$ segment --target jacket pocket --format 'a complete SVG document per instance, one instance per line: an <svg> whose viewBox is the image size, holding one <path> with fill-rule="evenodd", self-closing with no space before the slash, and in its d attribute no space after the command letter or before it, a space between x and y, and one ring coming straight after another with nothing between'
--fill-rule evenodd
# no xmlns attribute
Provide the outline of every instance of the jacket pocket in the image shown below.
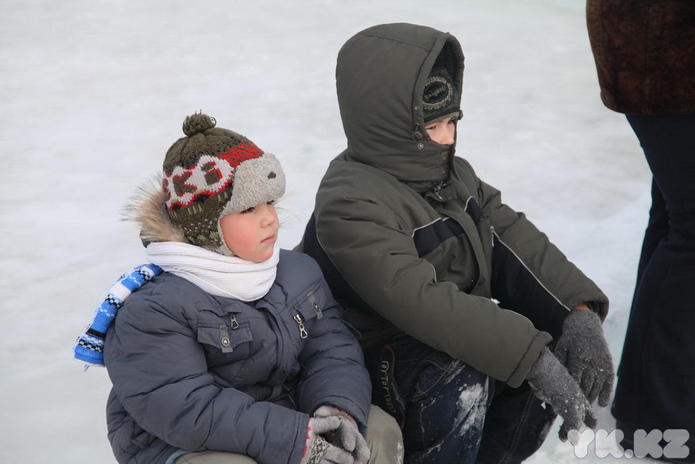
<svg viewBox="0 0 695 464"><path fill-rule="evenodd" d="M324 318L323 312L330 304L330 300L325 290L322 286L317 286L305 294L305 296L294 304L291 309L290 314L294 322L300 338L304 339L309 337L311 329L315 321Z"/></svg>
<svg viewBox="0 0 695 464"><path fill-rule="evenodd" d="M318 286L311 290L302 298L294 304L295 312L299 312L305 320L316 319L321 319L323 316L323 311L329 303L329 298L327 297L325 289L321 286Z"/></svg>
<svg viewBox="0 0 695 464"><path fill-rule="evenodd" d="M231 327L225 324L220 324L216 326L197 326L197 341L202 344L208 345L219 349L223 353L232 353L240 347L244 343L251 342L253 339L251 332L248 327L240 327L234 328L233 323Z"/></svg>
<svg viewBox="0 0 695 464"><path fill-rule="evenodd" d="M241 308L235 307L216 307L198 306L197 341L202 344L219 349L222 353L229 354L233 353L238 354L243 345L247 348L244 351L247 356L249 352L249 345L253 338L249 323L244 316Z"/></svg>

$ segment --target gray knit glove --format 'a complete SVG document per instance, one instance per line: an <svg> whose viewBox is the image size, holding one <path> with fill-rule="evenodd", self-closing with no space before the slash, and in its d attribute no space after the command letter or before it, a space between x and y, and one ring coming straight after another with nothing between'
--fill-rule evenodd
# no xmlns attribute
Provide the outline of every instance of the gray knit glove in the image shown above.
<svg viewBox="0 0 695 464"><path fill-rule="evenodd" d="M329 443L336 445L349 452L354 457L354 464L367 464L370 456L370 451L364 438L358 429L356 421L347 413L336 407L328 405L323 405L314 412L314 417L320 418L333 417L338 417L341 423L336 431L328 433L327 436Z"/></svg>
<svg viewBox="0 0 695 464"><path fill-rule="evenodd" d="M299 464L354 464L354 459L350 453L338 447L331 444L327 441L321 435L335 431L340 427L341 423L340 419L336 417L328 417L324 418L310 418L308 426L306 442L303 456Z"/></svg>
<svg viewBox="0 0 695 464"><path fill-rule="evenodd" d="M526 379L538 398L551 406L554 411L562 417L563 423L558 434L562 441L566 441L569 430L580 430L584 424L591 428L595 428L597 424L589 403L578 384L550 350L546 347L532 367Z"/></svg>
<svg viewBox="0 0 695 464"><path fill-rule="evenodd" d="M596 313L590 310L575 309L571 311L563 323L563 332L554 350L556 356L580 385L590 404L598 398L598 405L604 407L608 405L613 388L615 374L611 355L603 333L600 317Z"/></svg>

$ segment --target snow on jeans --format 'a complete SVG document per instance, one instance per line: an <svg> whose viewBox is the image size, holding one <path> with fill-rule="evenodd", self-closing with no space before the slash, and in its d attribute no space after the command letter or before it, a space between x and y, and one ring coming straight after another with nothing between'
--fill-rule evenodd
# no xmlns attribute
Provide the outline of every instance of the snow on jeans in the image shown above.
<svg viewBox="0 0 695 464"><path fill-rule="evenodd" d="M515 389L496 381L464 363L406 336L380 347L369 349L365 354L373 385L373 402L394 416L403 429L403 439L405 447L405 464L420 464L452 462L461 463L519 463L535 452L544 441L555 418L552 412L543 408L526 383Z"/></svg>

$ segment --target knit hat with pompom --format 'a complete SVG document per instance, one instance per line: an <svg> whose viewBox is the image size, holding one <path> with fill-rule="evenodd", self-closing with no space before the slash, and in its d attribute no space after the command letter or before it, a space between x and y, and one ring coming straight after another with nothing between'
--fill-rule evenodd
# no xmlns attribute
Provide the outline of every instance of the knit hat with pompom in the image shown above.
<svg viewBox="0 0 695 464"><path fill-rule="evenodd" d="M279 162L271 153L266 153L244 136L227 129L217 128L215 119L201 113L186 117L182 129L186 136L176 141L168 150L163 165L163 188L167 198L165 205L169 217L174 224L181 229L186 239L192 244L226 255L234 255L224 242L219 224L220 218L229 213L240 212L262 203L277 200L285 193L285 175Z"/></svg>

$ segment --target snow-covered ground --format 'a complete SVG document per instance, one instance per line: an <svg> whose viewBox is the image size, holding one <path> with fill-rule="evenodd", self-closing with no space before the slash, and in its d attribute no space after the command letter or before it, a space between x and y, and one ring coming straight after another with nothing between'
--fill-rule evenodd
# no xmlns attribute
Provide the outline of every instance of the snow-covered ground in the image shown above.
<svg viewBox="0 0 695 464"><path fill-rule="evenodd" d="M110 384L104 369L83 370L71 357L72 346L105 291L121 272L145 260L134 225L119 221L121 208L139 184L159 170L166 149L181 135L182 118L200 109L217 118L219 125L243 133L267 151L277 154L287 171L289 197L283 202L287 212L280 244L291 249L298 241L312 208L316 187L330 159L342 150L345 143L335 98L334 69L338 49L351 35L373 24L406 21L450 31L460 39L466 55L464 110L458 153L472 162L481 177L504 192L506 203L526 213L612 298L612 311L604 326L616 362L620 354L649 201L650 175L636 140L623 116L608 111L601 103L586 31L583 0L376 0L366 1L294 0L290 1L178 0L0 0L0 158L2 165L0 232L0 462L42 463L115 462L105 435L104 406ZM532 463L577 463L572 445L559 442L554 431ZM615 424L607 410L600 410L600 428L611 430ZM612 462L591 452L583 461Z"/></svg>

